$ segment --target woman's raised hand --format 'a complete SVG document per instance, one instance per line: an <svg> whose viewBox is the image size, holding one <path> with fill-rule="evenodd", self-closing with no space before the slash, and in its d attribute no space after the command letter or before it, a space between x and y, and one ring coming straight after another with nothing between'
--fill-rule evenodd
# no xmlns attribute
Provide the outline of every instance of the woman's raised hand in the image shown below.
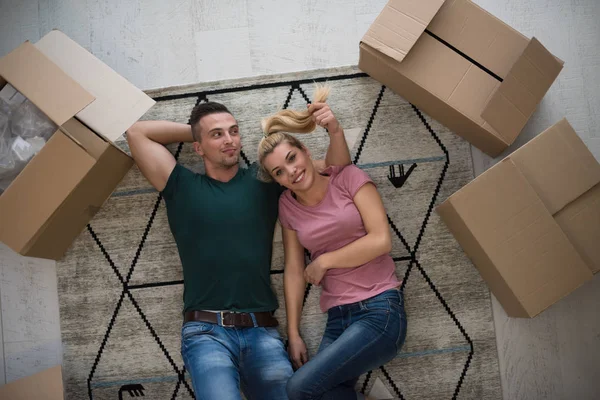
<svg viewBox="0 0 600 400"><path fill-rule="evenodd" d="M338 133L342 129L338 121L327 103L322 103L316 102L308 105L308 110L312 115L313 121L318 125L328 130L330 134Z"/></svg>

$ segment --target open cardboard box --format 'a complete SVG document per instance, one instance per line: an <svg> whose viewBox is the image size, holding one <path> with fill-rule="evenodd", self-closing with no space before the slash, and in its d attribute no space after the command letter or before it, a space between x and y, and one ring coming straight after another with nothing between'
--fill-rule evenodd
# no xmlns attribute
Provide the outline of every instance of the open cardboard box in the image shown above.
<svg viewBox="0 0 600 400"><path fill-rule="evenodd" d="M58 365L35 374L9 383L0 387L0 399L13 400L64 400L64 394L63 381L61 367L62 366Z"/></svg>
<svg viewBox="0 0 600 400"><path fill-rule="evenodd" d="M415 105L487 154L494 157L512 144L563 67L563 62L552 55L534 38L530 40L469 0L390 0L364 36L360 44L359 68Z"/></svg>
<svg viewBox="0 0 600 400"><path fill-rule="evenodd" d="M133 164L133 160L113 143L117 139L153 105L154 101L60 31L53 30L34 45L27 41L0 60L0 89L8 82L32 102L59 127L42 149L27 165L0 197L0 240L22 255L58 260L105 202Z"/></svg>
<svg viewBox="0 0 600 400"><path fill-rule="evenodd" d="M494 166L447 199L436 210L478 270L508 315L514 317L533 317L580 286L600 270L600 165L567 121L563 119Z"/></svg>

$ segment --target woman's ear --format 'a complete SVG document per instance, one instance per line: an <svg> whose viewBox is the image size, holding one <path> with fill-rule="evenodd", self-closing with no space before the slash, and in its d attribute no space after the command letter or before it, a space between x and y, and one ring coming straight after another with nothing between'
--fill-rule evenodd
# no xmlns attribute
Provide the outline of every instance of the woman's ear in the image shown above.
<svg viewBox="0 0 600 400"><path fill-rule="evenodd" d="M302 145L302 150L306 153L308 157L311 157L311 155L310 151L306 146Z"/></svg>

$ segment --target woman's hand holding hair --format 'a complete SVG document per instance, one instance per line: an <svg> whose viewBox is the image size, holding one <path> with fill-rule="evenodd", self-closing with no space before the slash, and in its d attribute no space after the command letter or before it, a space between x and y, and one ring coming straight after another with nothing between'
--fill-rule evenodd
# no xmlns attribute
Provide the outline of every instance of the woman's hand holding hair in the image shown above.
<svg viewBox="0 0 600 400"><path fill-rule="evenodd" d="M341 125L331 110L328 104L323 102L315 102L308 105L308 110L312 115L312 119L317 125L322 127L328 130L329 134L341 133L342 131Z"/></svg>

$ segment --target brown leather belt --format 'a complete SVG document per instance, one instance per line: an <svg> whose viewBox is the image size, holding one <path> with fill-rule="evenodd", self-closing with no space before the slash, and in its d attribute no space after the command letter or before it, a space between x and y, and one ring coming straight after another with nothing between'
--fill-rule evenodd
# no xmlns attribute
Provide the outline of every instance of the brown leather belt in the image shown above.
<svg viewBox="0 0 600 400"><path fill-rule="evenodd" d="M184 313L184 322L199 321L214 323L224 327L274 327L278 326L278 322L271 312L240 313L232 312L218 312L196 311L189 311ZM251 314L253 314L256 320L256 326L254 323Z"/></svg>

